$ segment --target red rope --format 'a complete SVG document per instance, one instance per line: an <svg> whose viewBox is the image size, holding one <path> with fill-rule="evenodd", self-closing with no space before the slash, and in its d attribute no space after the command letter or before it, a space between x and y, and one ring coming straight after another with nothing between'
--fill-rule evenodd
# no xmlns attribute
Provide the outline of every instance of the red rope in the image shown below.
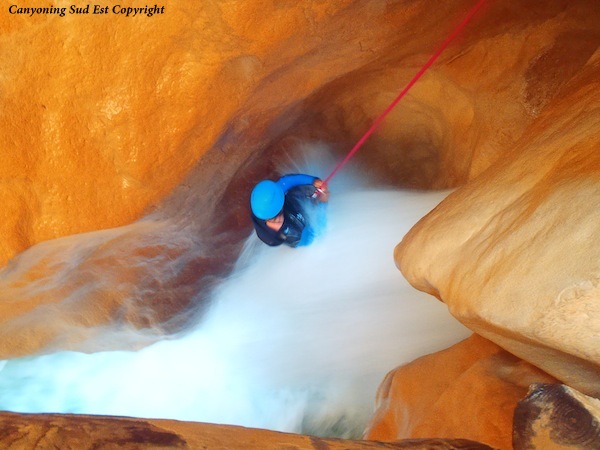
<svg viewBox="0 0 600 450"><path fill-rule="evenodd" d="M375 121L367 131L354 146L346 156L334 169L329 176L325 179L324 184L327 184L331 179L348 161L358 150L372 133L376 130L383 120L419 79L433 64L442 52L456 36L467 24L483 4L486 0L480 0L467 14L463 20L448 36L439 48L410 81L406 86L394 100L386 109Z"/></svg>

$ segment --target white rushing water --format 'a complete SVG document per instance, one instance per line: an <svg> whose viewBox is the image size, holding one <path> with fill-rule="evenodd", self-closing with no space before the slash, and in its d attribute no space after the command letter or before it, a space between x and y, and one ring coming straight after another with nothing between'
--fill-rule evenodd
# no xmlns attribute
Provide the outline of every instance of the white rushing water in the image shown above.
<svg viewBox="0 0 600 450"><path fill-rule="evenodd" d="M471 333L451 317L441 302L410 287L393 263L393 249L410 227L444 198L445 193L423 193L368 189L356 185L350 190L342 178L337 185L333 183L326 230L311 246L296 249L267 247L250 235L235 272L215 290L210 309L196 328L175 339L164 340L136 352L112 351L95 353L61 352L44 356L9 360L0 370L0 409L22 412L58 412L119 415L225 423L287 431L346 437L358 437L372 413L377 386L388 371L419 356L448 347Z"/></svg>

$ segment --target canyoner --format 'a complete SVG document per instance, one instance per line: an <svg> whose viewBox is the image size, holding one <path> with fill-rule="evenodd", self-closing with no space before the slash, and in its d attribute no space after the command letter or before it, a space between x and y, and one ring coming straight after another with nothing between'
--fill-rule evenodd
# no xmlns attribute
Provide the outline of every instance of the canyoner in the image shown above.
<svg viewBox="0 0 600 450"><path fill-rule="evenodd" d="M315 236L321 232L324 226L325 218L324 206L329 197L328 189L321 179L313 176L302 174L287 174L276 181L268 180L263 180L254 187L250 196L251 216L257 236L266 244L270 246L277 246L283 244L293 247L306 246L313 242Z"/></svg>
<svg viewBox="0 0 600 450"><path fill-rule="evenodd" d="M308 245L314 240L316 230L322 229L323 213L318 217L316 224L307 219L305 212L312 205L306 200L319 200L326 203L329 195L327 186L329 182L341 168L348 162L380 125L385 118L432 65L450 43L469 22L474 15L484 4L486 0L479 0L471 9L460 23L446 38L440 46L402 90L351 149L345 157L324 180L306 175L297 174L284 176L276 182L269 180L263 180L255 186L251 194L251 200L252 220L258 237L269 246L276 246L284 243L292 247Z"/></svg>

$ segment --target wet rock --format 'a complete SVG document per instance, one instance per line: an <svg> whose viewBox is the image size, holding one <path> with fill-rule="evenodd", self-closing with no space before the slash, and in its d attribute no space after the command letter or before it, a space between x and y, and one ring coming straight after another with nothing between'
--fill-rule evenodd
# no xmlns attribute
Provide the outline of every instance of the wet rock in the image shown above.
<svg viewBox="0 0 600 450"><path fill-rule="evenodd" d="M162 420L136 419L119 417L47 414L33 414L23 415L11 413L0 413L0 445L7 450L26 450L55 448L79 450L104 449L207 449L273 450L280 449L335 450L405 449L424 450L491 450L490 446L464 439L417 439L394 443L387 443L318 438L314 437L232 426Z"/></svg>
<svg viewBox="0 0 600 450"><path fill-rule="evenodd" d="M597 211L600 206L600 156L597 136L593 131L600 125L597 107L600 102L600 52L596 52L526 131L508 156L494 167L451 195L409 232L395 250L396 264L412 285L436 296L448 305L450 312L469 328L587 395L600 396L600 248L592 244L600 231Z"/></svg>
<svg viewBox="0 0 600 450"><path fill-rule="evenodd" d="M544 448L594 450L600 448L600 400L586 396L567 386L556 384L533 384L526 398L519 402L514 415L514 426L513 445L515 450L540 449Z"/></svg>
<svg viewBox="0 0 600 450"><path fill-rule="evenodd" d="M554 378L505 351L493 343L477 335L471 337L445 350L422 357L389 373L380 386L377 396L376 411L365 435L367 439L390 441L409 438L420 438L434 436L442 438L464 437L503 449L511 449L514 410L519 400L525 396L531 383L554 382Z"/></svg>

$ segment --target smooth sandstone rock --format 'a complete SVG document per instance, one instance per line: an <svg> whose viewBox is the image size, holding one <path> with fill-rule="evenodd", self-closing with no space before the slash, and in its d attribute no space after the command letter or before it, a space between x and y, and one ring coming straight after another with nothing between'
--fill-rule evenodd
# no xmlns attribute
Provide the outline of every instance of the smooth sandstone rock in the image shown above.
<svg viewBox="0 0 600 450"><path fill-rule="evenodd" d="M485 443L495 448L510 449L512 445L513 416L516 405L527 394L530 383L552 383L556 380L533 366L515 357L488 340L474 334L469 338L443 351L422 357L390 372L380 386L377 396L376 411L365 435L368 440L395 441L400 439L429 437L450 438L461 437Z"/></svg>
<svg viewBox="0 0 600 450"><path fill-rule="evenodd" d="M14 450L57 448L78 450L97 449L142 449L273 450L285 449L328 450L412 449L417 450L493 450L489 446L464 439L445 440L441 439L417 439L394 443L387 443L333 439L325 439L314 437L232 426L150 419L136 419L120 417L48 414L37 414L23 415L8 413L0 413L0 443L3 449Z"/></svg>
<svg viewBox="0 0 600 450"><path fill-rule="evenodd" d="M546 108L538 119L528 128L510 156L453 194L413 228L395 250L396 263L408 280L417 288L433 294L446 303L454 316L474 331L584 393L593 396L600 396L600 248L594 244L600 232L600 156L598 139L600 92L600 50Z"/></svg>

